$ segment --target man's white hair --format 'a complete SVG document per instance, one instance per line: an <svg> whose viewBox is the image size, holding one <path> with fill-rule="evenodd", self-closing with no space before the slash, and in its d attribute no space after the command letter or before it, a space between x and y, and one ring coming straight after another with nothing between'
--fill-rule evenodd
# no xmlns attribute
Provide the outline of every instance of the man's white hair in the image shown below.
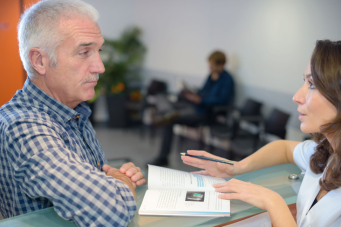
<svg viewBox="0 0 341 227"><path fill-rule="evenodd" d="M38 48L44 51L49 57L51 67L57 67L57 48L63 41L65 37L57 30L61 19L69 18L82 17L91 19L93 22L97 22L99 15L97 10L90 5L79 0L45 0L37 3L25 11L21 17L18 27L18 37L20 57L23 63L23 65L29 77L33 77L35 71L32 66L29 59L29 51L33 48Z"/></svg>

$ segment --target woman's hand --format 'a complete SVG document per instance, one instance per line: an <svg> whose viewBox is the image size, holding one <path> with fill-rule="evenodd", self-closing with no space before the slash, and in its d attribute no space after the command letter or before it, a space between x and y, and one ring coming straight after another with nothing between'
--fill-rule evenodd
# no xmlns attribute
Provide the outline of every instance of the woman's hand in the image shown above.
<svg viewBox="0 0 341 227"><path fill-rule="evenodd" d="M232 177L241 173L240 167L238 162L234 162L234 165L231 165L212 161L204 160L188 156L182 156L183 163L199 168L203 169L202 171L192 172L196 174L207 175L209 175L215 177L228 178ZM206 157L223 160L232 161L216 156L204 151L188 150L187 153L191 155L201 156Z"/></svg>
<svg viewBox="0 0 341 227"><path fill-rule="evenodd" d="M219 194L219 198L228 200L235 199L240 200L262 209L268 210L283 202L285 203L281 196L277 193L271 190L258 185L253 184L249 182L244 182L236 179L232 179L226 182L213 185L217 192L226 193L229 194Z"/></svg>
<svg viewBox="0 0 341 227"><path fill-rule="evenodd" d="M270 216L271 220L273 226L278 227L297 227L296 223L290 211L283 198L277 193L271 190L258 185L253 184L249 182L244 182L236 179L232 179L226 182L214 185L213 187L216 188L216 192L226 193L228 194L220 194L218 198L230 200L235 199L243 201L259 208L267 210Z"/></svg>

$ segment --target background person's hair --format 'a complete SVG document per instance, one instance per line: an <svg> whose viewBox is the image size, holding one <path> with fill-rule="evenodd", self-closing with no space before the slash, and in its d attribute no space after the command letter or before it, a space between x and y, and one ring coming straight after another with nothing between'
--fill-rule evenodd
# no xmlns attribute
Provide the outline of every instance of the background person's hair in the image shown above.
<svg viewBox="0 0 341 227"><path fill-rule="evenodd" d="M98 11L90 5L79 0L45 0L40 2L39 2L26 10L22 16L18 25L18 37L20 57L28 76L33 77L34 71L29 60L29 53L30 49L35 47L44 51L49 57L51 67L55 67L57 64L57 48L63 41L64 37L58 30L58 26L61 19L69 18L82 17L91 19L93 22L97 22L98 18Z"/></svg>
<svg viewBox="0 0 341 227"><path fill-rule="evenodd" d="M214 52L209 56L208 60L213 62L217 65L224 65L227 61L227 59L224 53L220 51L216 51Z"/></svg>
<svg viewBox="0 0 341 227"><path fill-rule="evenodd" d="M311 60L311 72L314 84L319 92L331 103L337 108L337 115L333 121L327 124L321 126L321 133L316 133L312 136L314 140L318 145L315 152L311 157L310 166L313 172L317 174L322 173L327 168L319 183L322 189L329 191L341 187L341 41L333 42L329 40L320 40L316 42L316 46L313 52ZM330 134L333 140L332 143L335 145L334 149L324 135Z"/></svg>

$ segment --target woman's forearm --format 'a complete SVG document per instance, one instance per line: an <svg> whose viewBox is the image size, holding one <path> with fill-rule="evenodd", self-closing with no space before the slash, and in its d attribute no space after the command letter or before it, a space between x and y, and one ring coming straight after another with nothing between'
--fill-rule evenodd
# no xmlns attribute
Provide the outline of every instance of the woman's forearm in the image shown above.
<svg viewBox="0 0 341 227"><path fill-rule="evenodd" d="M270 216L272 224L275 227L297 227L297 225L287 205L283 199L278 194L279 198L271 201L266 208Z"/></svg>
<svg viewBox="0 0 341 227"><path fill-rule="evenodd" d="M293 151L297 144L301 142L284 140L279 140L270 143L261 148L253 154L239 162L240 168L240 174L249 172L268 167L282 164L289 163L295 164L293 158Z"/></svg>

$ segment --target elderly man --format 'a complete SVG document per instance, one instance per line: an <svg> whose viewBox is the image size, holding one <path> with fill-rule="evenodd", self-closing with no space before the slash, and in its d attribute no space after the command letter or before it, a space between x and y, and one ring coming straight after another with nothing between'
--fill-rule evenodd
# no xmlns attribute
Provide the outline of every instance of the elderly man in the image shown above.
<svg viewBox="0 0 341 227"><path fill-rule="evenodd" d="M88 118L91 112L84 102L92 98L99 74L105 71L99 53L104 41L97 23L98 13L92 6L78 0L45 0L34 5L23 14L18 27L18 35L20 56L28 76L23 88L17 92L11 100L0 109L0 213L6 218L53 206L58 215L81 226L126 226L136 213L135 187L146 183L140 169L131 163L124 164L119 170L106 165L107 161Z"/></svg>

